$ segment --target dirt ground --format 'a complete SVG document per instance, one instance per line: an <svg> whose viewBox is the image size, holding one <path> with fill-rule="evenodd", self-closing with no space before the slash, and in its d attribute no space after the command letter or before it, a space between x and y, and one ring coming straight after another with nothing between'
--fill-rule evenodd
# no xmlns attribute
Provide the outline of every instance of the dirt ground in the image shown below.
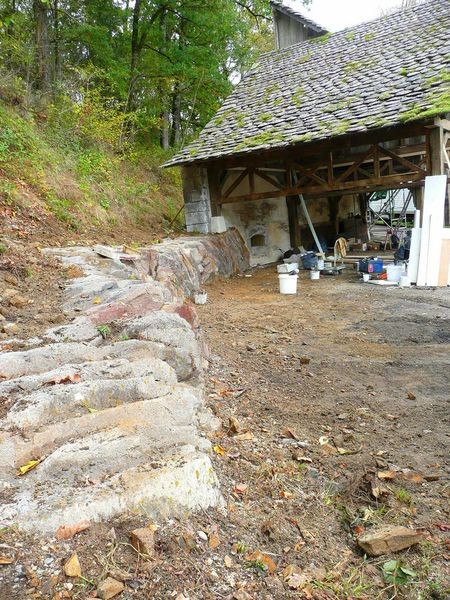
<svg viewBox="0 0 450 600"><path fill-rule="evenodd" d="M222 422L222 429L212 436L214 466L221 483L226 510L213 510L158 524L156 554L151 561L135 553L129 542L129 530L149 523L142 515L94 526L64 542L26 537L12 529L0 530L0 599L93 598L97 583L109 573L126 584L119 600L142 599L325 599L448 598L449 594L448 565L450 546L445 532L449 530L448 433L446 404L449 394L450 295L448 290L404 290L360 284L354 272L313 282L301 274L298 296L280 296L274 266L225 281L219 281L208 288L208 303L198 310L210 352L210 369L207 375L208 404ZM395 555L366 558L355 542L358 535L382 524L406 525L423 531L421 543ZM81 564L82 578L65 578L61 565L76 551ZM385 564L394 558L406 571L395 585L389 580Z"/></svg>

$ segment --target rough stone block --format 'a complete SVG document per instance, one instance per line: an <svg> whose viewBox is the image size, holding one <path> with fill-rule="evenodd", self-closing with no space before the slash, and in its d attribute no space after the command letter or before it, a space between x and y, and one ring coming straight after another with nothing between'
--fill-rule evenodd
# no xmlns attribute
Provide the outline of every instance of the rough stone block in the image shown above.
<svg viewBox="0 0 450 600"><path fill-rule="evenodd" d="M422 537L421 532L401 526L386 526L375 530L371 530L359 537L357 541L359 546L370 556L378 556L405 549L421 541Z"/></svg>
<svg viewBox="0 0 450 600"><path fill-rule="evenodd" d="M145 555L149 557L153 557L155 553L155 530L150 527L146 527L133 530L130 535L131 541L132 546L140 553Z"/></svg>

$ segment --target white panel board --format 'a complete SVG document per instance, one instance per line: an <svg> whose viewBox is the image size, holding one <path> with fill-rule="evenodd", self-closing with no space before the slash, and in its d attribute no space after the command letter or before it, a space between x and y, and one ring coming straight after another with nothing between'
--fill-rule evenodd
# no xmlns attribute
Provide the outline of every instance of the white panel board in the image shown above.
<svg viewBox="0 0 450 600"><path fill-rule="evenodd" d="M444 218L444 209L447 179L446 175L438 175L436 176L430 176L425 178L425 188L423 206L422 233L421 236L419 266L417 280L417 286L438 286L440 258L442 241L442 233Z"/></svg>
<svg viewBox="0 0 450 600"><path fill-rule="evenodd" d="M414 217L414 227L411 232L411 239L410 252L408 264L407 274L411 283L417 283L417 278L419 265L420 249L421 232L420 223L420 210L416 210Z"/></svg>

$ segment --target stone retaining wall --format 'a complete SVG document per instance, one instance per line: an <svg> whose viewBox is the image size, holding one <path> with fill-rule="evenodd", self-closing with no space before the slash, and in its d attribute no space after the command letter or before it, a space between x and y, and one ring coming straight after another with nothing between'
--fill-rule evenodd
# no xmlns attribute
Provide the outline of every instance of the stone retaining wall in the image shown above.
<svg viewBox="0 0 450 600"><path fill-rule="evenodd" d="M144 249L133 265L99 257L92 249L79 247L51 250L67 265L78 265L85 275L71 281L67 287L64 308L69 323L46 332L42 339L27 340L28 350L0 353L0 397L3 407L0 423L0 491L7 499L0 508L0 523L51 533L61 524L73 524L85 519L100 520L138 509L155 518L222 504L222 498L209 456L210 446L203 429L217 426L216 420L203 407L203 350L196 311L186 298L216 276L229 276L248 267L248 257L244 243L236 231L214 236L172 240ZM19 478L18 469L32 460L41 461L31 471Z"/></svg>

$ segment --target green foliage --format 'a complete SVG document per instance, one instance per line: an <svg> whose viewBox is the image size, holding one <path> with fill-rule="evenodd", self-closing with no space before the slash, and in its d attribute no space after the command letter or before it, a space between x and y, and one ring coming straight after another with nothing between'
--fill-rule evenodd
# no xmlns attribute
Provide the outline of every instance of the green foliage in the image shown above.
<svg viewBox="0 0 450 600"><path fill-rule="evenodd" d="M97 325L97 330L104 340L110 337L112 333L112 332L111 328L107 325L99 325L98 327Z"/></svg>
<svg viewBox="0 0 450 600"><path fill-rule="evenodd" d="M391 584L395 586L402 586L410 582L416 576L416 572L406 566L399 560L391 560L384 563L382 567L382 571L384 579L387 584Z"/></svg>

